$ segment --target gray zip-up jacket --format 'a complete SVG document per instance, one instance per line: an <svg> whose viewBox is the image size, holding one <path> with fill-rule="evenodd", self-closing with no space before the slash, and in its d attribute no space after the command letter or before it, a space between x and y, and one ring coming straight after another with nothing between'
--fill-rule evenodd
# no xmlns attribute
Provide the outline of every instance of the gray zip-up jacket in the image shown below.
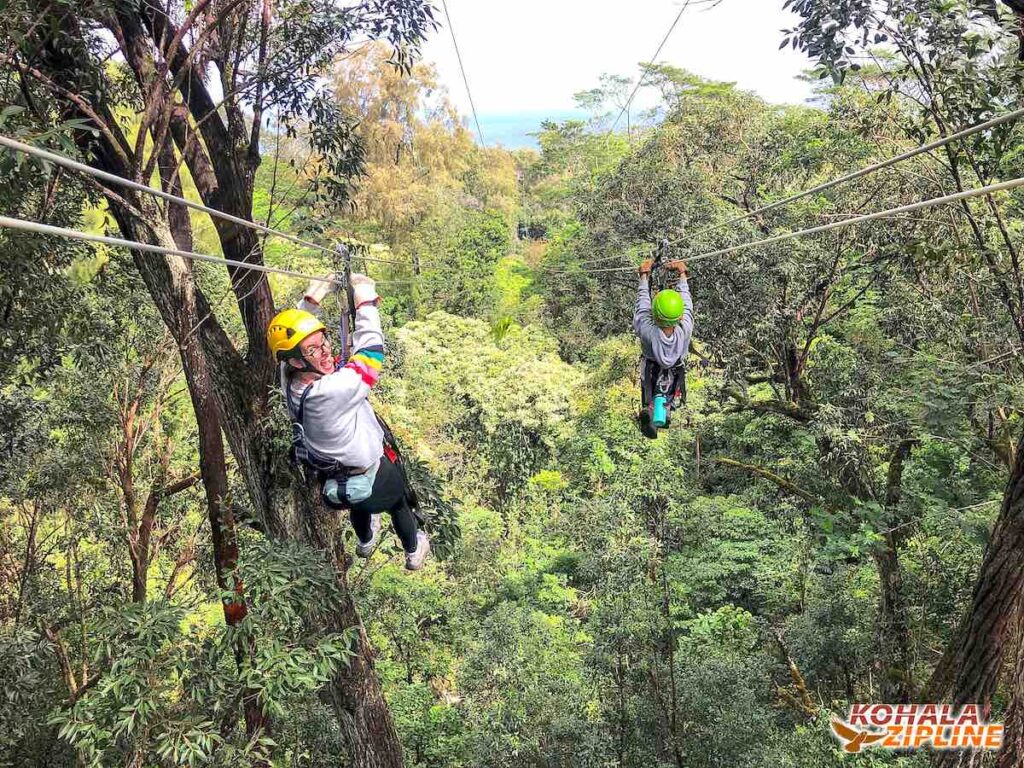
<svg viewBox="0 0 1024 768"><path fill-rule="evenodd" d="M365 303L357 308L352 343L353 355L331 374L317 375L304 405L304 430L306 440L311 447L350 468L357 470L374 469L383 454L383 433L368 398L371 389L378 379L383 361L384 340L378 308L373 304ZM280 365L280 383L290 410L296 408L307 385L301 384L286 362ZM321 310L319 305L304 299L296 307L318 316Z"/></svg>
<svg viewBox="0 0 1024 768"><path fill-rule="evenodd" d="M652 316L648 275L640 275L637 300L633 323L633 328L640 340L643 356L656 362L663 368L671 368L688 356L694 324L693 305L686 278L681 275L676 289L682 295L685 305L684 315L677 325L674 333L670 336L666 335L655 323Z"/></svg>

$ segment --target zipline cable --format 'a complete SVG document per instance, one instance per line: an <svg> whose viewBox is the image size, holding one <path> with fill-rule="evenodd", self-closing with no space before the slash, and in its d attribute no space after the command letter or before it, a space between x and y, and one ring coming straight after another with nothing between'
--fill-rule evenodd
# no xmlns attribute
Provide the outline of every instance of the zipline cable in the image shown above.
<svg viewBox="0 0 1024 768"><path fill-rule="evenodd" d="M962 130L888 159L843 176L770 204L670 241L669 245L676 245L684 240L696 237L771 211L807 197L833 188L850 181L858 179L906 160L944 146L950 143L1014 120L1024 117L1024 107Z"/></svg>
<svg viewBox="0 0 1024 768"><path fill-rule="evenodd" d="M603 257L577 262L571 264L556 266L547 266L541 265L538 269L542 272L546 272L554 274L558 274L571 271L578 267L618 260L627 258L627 254L623 252L610 256Z"/></svg>
<svg viewBox="0 0 1024 768"><path fill-rule="evenodd" d="M461 74L464 83L480 142L483 147L487 147L486 146L473 100L467 76L457 42L454 30L447 6L446 0L442 0L442 4L445 16L448 22L448 27L451 35Z"/></svg>
<svg viewBox="0 0 1024 768"><path fill-rule="evenodd" d="M649 62L652 65L656 64L658 56L678 23L683 14L689 6L692 0L686 0L683 4L675 18ZM628 109L639 90L642 86L648 72L646 67L640 79L606 135L610 136L614 131L622 117Z"/></svg>
<svg viewBox="0 0 1024 768"><path fill-rule="evenodd" d="M195 261L234 266L242 269L332 283L341 286L343 281L330 280L324 276L312 275L296 271L243 262L226 258L134 241L111 237L4 216L0 216L0 227L37 234L49 235L127 248L144 252L177 256ZM411 280L383 280L374 282L381 284L389 283L394 284L416 282Z"/></svg>
<svg viewBox="0 0 1024 768"><path fill-rule="evenodd" d="M703 253L683 259L688 263L745 250L754 247L767 245L799 237L835 230L884 218L889 218L927 208L999 192L1012 190L1024 186L1024 176L1012 180L935 198L930 198L916 203L801 230ZM606 272L620 272L637 269L635 265L627 267L590 270L591 273Z"/></svg>
<svg viewBox="0 0 1024 768"><path fill-rule="evenodd" d="M725 227L768 212L815 194L828 190L847 182L861 178L870 174L959 140L1000 125L1024 117L1024 107L949 135L890 158L783 199L733 218L707 227L669 242L669 245L677 245L685 240L709 233ZM621 256L617 255L574 263L571 268L609 261ZM556 274L569 271L569 268L556 269L550 268L543 270ZM619 271L619 267L606 269L592 270L592 272Z"/></svg>
<svg viewBox="0 0 1024 768"><path fill-rule="evenodd" d="M20 142L7 136L0 135L0 146L36 157L110 183L177 203L220 219L269 235L276 236L302 246L333 255L336 252L329 248L276 229L237 217L232 215L143 184L88 166L69 157ZM366 256L359 256L367 261L403 266L411 266L403 262Z"/></svg>

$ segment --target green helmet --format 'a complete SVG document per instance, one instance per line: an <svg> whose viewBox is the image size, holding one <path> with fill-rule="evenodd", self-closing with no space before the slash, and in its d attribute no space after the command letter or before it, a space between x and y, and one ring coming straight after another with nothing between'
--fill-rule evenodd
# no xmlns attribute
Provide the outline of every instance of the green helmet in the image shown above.
<svg viewBox="0 0 1024 768"><path fill-rule="evenodd" d="M657 293L652 304L652 313L656 324L662 327L674 325L682 318L685 310L685 304L681 295L677 290L665 289Z"/></svg>

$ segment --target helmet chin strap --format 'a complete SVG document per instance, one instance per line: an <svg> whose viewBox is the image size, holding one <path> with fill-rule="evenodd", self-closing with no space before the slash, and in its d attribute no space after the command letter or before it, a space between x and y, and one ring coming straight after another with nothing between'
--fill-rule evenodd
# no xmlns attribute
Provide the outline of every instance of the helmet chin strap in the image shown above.
<svg viewBox="0 0 1024 768"><path fill-rule="evenodd" d="M319 373L315 366L299 351L298 355L291 357L290 360L295 360L302 363L302 367L291 366L293 373Z"/></svg>

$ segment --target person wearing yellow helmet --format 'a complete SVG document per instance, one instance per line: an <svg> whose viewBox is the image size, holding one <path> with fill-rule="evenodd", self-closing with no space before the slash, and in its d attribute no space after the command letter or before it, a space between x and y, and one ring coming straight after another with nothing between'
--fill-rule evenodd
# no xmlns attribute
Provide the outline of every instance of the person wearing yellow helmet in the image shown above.
<svg viewBox="0 0 1024 768"><path fill-rule="evenodd" d="M314 314L301 308L285 309L276 315L268 327L267 335L269 348L279 362L294 361L291 365L300 369L317 370L320 357L316 355L307 358L307 352L315 346L308 344L305 352L300 343L317 333L326 333L326 327ZM310 299L304 298L304 302Z"/></svg>
<svg viewBox="0 0 1024 768"><path fill-rule="evenodd" d="M678 273L677 288L661 290L651 299L650 278L656 259L647 259L639 267L639 281L633 328L639 338L642 350L641 373L642 407L638 417L641 430L646 437L657 437L657 426L667 426L668 417L655 414L656 396L654 391L660 382L665 382L663 388L677 395L684 384L682 365L688 355L694 324L693 304L688 285L688 274L685 262L677 260L665 263L664 267Z"/></svg>
<svg viewBox="0 0 1024 768"><path fill-rule="evenodd" d="M355 324L352 339L353 354L345 361L334 356L326 328L319 319L320 303L342 283L340 274L313 281L296 308L280 311L267 327L267 344L279 363L281 387L293 422L294 448L297 458L316 471L323 483L322 491L325 502L334 509L347 509L357 537L357 555L368 557L379 541L381 513L389 513L406 554L406 567L412 571L422 567L431 547L428 536L419 526L409 503L410 493L398 453L385 438L385 426L377 417L367 397L380 376L385 350L374 280L357 273L350 275L355 308Z"/></svg>

